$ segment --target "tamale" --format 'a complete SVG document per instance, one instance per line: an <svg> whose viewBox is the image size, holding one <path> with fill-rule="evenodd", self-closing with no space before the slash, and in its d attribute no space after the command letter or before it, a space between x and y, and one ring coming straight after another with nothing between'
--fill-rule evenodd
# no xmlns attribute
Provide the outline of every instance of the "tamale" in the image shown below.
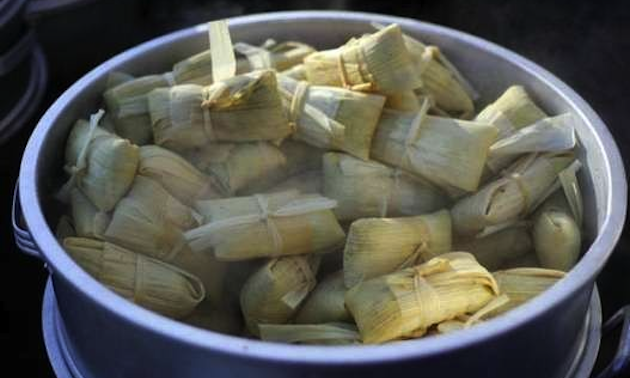
<svg viewBox="0 0 630 378"><path fill-rule="evenodd" d="M345 298L346 288L344 282L343 271L338 271L322 279L304 302L301 308L295 318L295 322L299 324L315 324L333 322L342 322L351 321L351 317L345 306Z"/></svg>
<svg viewBox="0 0 630 378"><path fill-rule="evenodd" d="M304 64L299 64L295 66L286 70L282 71L278 74L289 77L293 79L303 81L307 81L306 73L306 69Z"/></svg>
<svg viewBox="0 0 630 378"><path fill-rule="evenodd" d="M302 324L298 325L290 324L259 324L260 338L265 341L295 344L334 345L357 344L361 344L361 337L355 325L346 323L332 322L334 323L314 324Z"/></svg>
<svg viewBox="0 0 630 378"><path fill-rule="evenodd" d="M472 255L460 251L441 255L422 264L380 277L365 281L349 290L345 296L346 305L357 323L363 342L367 344L380 343L397 339L419 337L425 334L431 326L464 314L477 311L498 295L499 291L494 278L487 270L477 263Z"/></svg>
<svg viewBox="0 0 630 378"><path fill-rule="evenodd" d="M288 122L277 87L276 76L273 71L265 70L236 76L205 87L189 84L179 85L168 88L156 89L149 94L149 107L155 142L170 149L181 150L189 148L203 146L210 142L225 141L240 142L283 139L291 133L291 128Z"/></svg>
<svg viewBox="0 0 630 378"><path fill-rule="evenodd" d="M149 114L148 102L147 97L148 93L157 88L169 87L175 84L174 80L171 73L166 73L162 75L149 75L125 81L120 84L105 91L103 95L107 109L115 124L115 129L117 134L137 145L142 145L151 143L153 136Z"/></svg>
<svg viewBox="0 0 630 378"><path fill-rule="evenodd" d="M143 307L173 318L181 318L191 313L198 304L203 300L205 293L203 284L197 277L171 265L136 253L111 243L84 238L66 238L63 243L66 250L78 264L97 280L121 296Z"/></svg>
<svg viewBox="0 0 630 378"><path fill-rule="evenodd" d="M416 112L420 110L422 102L415 92L410 90L410 91L403 92L390 95L387 96L386 101L384 107L388 109L407 112Z"/></svg>
<svg viewBox="0 0 630 378"><path fill-rule="evenodd" d="M474 191L478 187L486 160L489 148L496 139L497 129L488 123L473 122L426 115L427 103L425 102L420 112L414 113L406 113L387 110L383 111L373 142L371 154L373 159L398 167L423 177L441 186L448 185L467 191Z"/></svg>
<svg viewBox="0 0 630 378"><path fill-rule="evenodd" d="M336 49L317 52L310 55L304 59L307 78L310 83L317 85L325 85L343 87L357 91L377 92L384 94L394 94L411 90L420 87L422 83L417 73L410 55L406 48L400 26L396 24L392 24L372 34L350 40L344 45Z"/></svg>
<svg viewBox="0 0 630 378"><path fill-rule="evenodd" d="M98 123L104 112L100 111L92 116L89 123L83 120L77 121L71 131L66 144L64 170L72 175L67 184L62 188L61 197L69 198L70 190L76 185L97 208L102 211L110 211L125 194L131 185L135 176L139 160L139 148L128 141L99 128Z"/></svg>
<svg viewBox="0 0 630 378"><path fill-rule="evenodd" d="M498 285L501 292L509 297L509 302L492 312L490 315L495 316L506 312L526 302L548 289L565 276L564 272L556 270L537 268L518 268L494 272L493 275Z"/></svg>
<svg viewBox="0 0 630 378"><path fill-rule="evenodd" d="M324 195L337 201L338 205L334 211L340 221L351 220L367 217L375 217L417 215L438 210L447 204L445 197L440 191L431 184L420 178L411 175L399 169L395 169L374 161L363 161L346 154L334 153L326 153L323 159Z"/></svg>
<svg viewBox="0 0 630 378"><path fill-rule="evenodd" d="M296 190L276 193L202 201L198 202L196 208L204 218L206 224L186 232L186 239L194 252L213 252L218 259L227 261L242 260L260 257L269 257L333 251L344 243L345 235L331 209L335 206L337 202L318 195L300 195Z"/></svg>
<svg viewBox="0 0 630 378"><path fill-rule="evenodd" d="M140 160L138 170L139 174L152 179L160 183L171 195L187 205L193 205L197 200L206 199L217 198L221 197L217 184L212 177L210 177L201 172L182 157L170 151L155 145L148 145L140 148Z"/></svg>
<svg viewBox="0 0 630 378"><path fill-rule="evenodd" d="M240 298L241 308L248 329L253 335L258 335L258 324L284 324L294 315L303 301L316 284L316 278L320 257L316 255L310 256L288 256L272 259L253 274L246 282L241 292Z"/></svg>
<svg viewBox="0 0 630 378"><path fill-rule="evenodd" d="M532 206L546 194L549 188L557 178L559 172L568 166L574 159L573 153L533 154L529 154L516 161L503 176L487 184L477 192L458 201L451 210L454 231L458 234L463 236L475 234L490 226L512 221L522 217L532 210Z"/></svg>
<svg viewBox="0 0 630 378"><path fill-rule="evenodd" d="M297 190L301 193L306 194L323 194L323 185L322 172L319 170L312 170L292 176L278 184L267 190L265 193L271 193L292 190Z"/></svg>
<svg viewBox="0 0 630 378"><path fill-rule="evenodd" d="M288 139L283 141L279 147L280 151L284 154L287 160L286 171L286 177L310 170L320 170L322 166L322 156L326 151L322 149L316 148L308 144Z"/></svg>
<svg viewBox="0 0 630 378"><path fill-rule="evenodd" d="M107 80L105 85L106 89L108 89L112 88L129 81L134 80L134 76L133 75L118 71L111 71L107 76Z"/></svg>
<svg viewBox="0 0 630 378"><path fill-rule="evenodd" d="M393 272L399 269L415 265L420 262L428 260L438 255L451 251L451 220L447 210L443 210L430 214L410 217L392 218L364 218L353 222L349 231L343 257L344 280L348 289L365 280Z"/></svg>
<svg viewBox="0 0 630 378"><path fill-rule="evenodd" d="M474 255L478 262L487 269L492 271L501 268L508 262L533 251L533 247L532 240L526 227L522 226L516 226L507 228L487 236L483 237L455 238L453 245L453 250L469 252Z"/></svg>
<svg viewBox="0 0 630 378"><path fill-rule="evenodd" d="M341 88L311 85L304 81L299 82L281 75L279 79L280 92L283 97L289 120L296 128L295 138L304 142L323 149L344 151L364 160L368 160L372 140L385 99L383 96L361 93Z"/></svg>
<svg viewBox="0 0 630 378"><path fill-rule="evenodd" d="M80 190L74 188L71 192L71 198L70 203L73 222L77 237L83 237L101 239L110 221L110 216L104 212L100 212Z"/></svg>

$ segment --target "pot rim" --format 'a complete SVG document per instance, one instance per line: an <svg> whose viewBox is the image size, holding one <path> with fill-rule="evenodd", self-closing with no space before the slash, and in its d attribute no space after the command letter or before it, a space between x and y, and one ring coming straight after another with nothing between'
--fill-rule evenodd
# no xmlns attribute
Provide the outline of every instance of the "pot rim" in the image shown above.
<svg viewBox="0 0 630 378"><path fill-rule="evenodd" d="M536 298L500 317L460 332L422 339L379 345L351 346L308 346L271 343L221 334L193 327L159 315L127 301L99 283L80 268L65 252L56 239L44 216L37 189L39 154L45 143L49 132L68 103L72 102L78 93L118 65L163 44L176 42L207 30L205 25L193 26L146 42L115 56L86 74L61 95L42 117L30 138L22 160L19 182L20 202L23 206L23 215L37 245L46 247L40 249L56 278L61 278L104 310L143 329L180 343L219 353L269 361L280 361L289 363L338 365L392 362L413 358L427 357L467 347L482 341L498 337L551 310L554 305L586 287L604 266L622 232L626 211L627 183L620 153L610 133L603 122L586 102L563 82L536 64L500 46L469 34L445 27L412 19L368 13L337 11L291 11L266 13L229 18L230 27L245 27L257 23L308 20L397 23L404 29L409 27L448 35L464 43L506 60L524 70L535 74L550 87L555 89L595 131L596 143L603 153L606 179L610 181L607 190L606 216L601 225L599 234L578 263L563 280Z"/></svg>

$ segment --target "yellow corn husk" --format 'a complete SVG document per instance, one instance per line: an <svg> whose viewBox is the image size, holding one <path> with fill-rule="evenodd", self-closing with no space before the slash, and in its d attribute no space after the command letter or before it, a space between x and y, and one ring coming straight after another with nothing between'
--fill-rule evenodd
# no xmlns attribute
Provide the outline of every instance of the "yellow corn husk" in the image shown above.
<svg viewBox="0 0 630 378"><path fill-rule="evenodd" d="M286 70L280 72L279 74L283 76L289 77L293 79L303 81L307 81L306 71L306 67L303 63L293 66L293 67Z"/></svg>
<svg viewBox="0 0 630 378"><path fill-rule="evenodd" d="M540 154L530 154L519 159L510 167L505 175L487 184L477 192L458 201L451 210L454 231L461 236L476 234L487 227L516 220L527 214L538 201L544 196L557 178L559 172L571 164L574 159L573 153Z"/></svg>
<svg viewBox="0 0 630 378"><path fill-rule="evenodd" d="M147 96L153 89L168 87L174 84L168 73L163 75L149 75L125 81L120 84L105 91L103 95L108 112L114 121L116 133L122 137L129 140L134 143L140 145L149 144L153 139L153 134L151 126Z"/></svg>
<svg viewBox="0 0 630 378"><path fill-rule="evenodd" d="M258 324L282 324L287 323L316 284L316 278L320 257L314 254L313 256L288 256L272 259L253 274L246 282L241 292L240 298L241 308L247 328L253 335L258 335Z"/></svg>
<svg viewBox="0 0 630 378"><path fill-rule="evenodd" d="M317 324L302 324L298 325L290 324L263 324L259 325L261 339L264 341L295 344L320 345L336 345L357 344L361 344L361 337L355 325L351 324L333 322L335 323Z"/></svg>
<svg viewBox="0 0 630 378"><path fill-rule="evenodd" d="M240 335L243 325L240 313L227 306L216 306L208 300L204 300L198 305L192 313L181 320L185 323L196 327L225 334L237 336Z"/></svg>
<svg viewBox="0 0 630 378"><path fill-rule="evenodd" d="M500 289L501 293L508 296L509 302L489 314L495 316L506 312L522 304L535 297L549 288L565 276L564 272L550 269L532 268L518 268L494 272L493 275Z"/></svg>
<svg viewBox="0 0 630 378"><path fill-rule="evenodd" d="M414 91L410 90L411 91L407 91L389 95L387 96L384 108L398 111L409 112L416 112L420 110L422 101L416 94Z"/></svg>
<svg viewBox="0 0 630 378"><path fill-rule="evenodd" d="M364 343L370 344L405 338L419 337L425 334L431 326L480 309L498 295L499 291L494 278L487 270L477 263L472 255L460 251L441 255L428 261L423 264L384 276L365 281L349 290L345 296L346 305L356 321Z"/></svg>
<svg viewBox="0 0 630 378"><path fill-rule="evenodd" d="M55 235L58 241L63 242L64 239L68 237L73 237L77 236L73 222L71 217L67 215L62 215L59 220L55 229Z"/></svg>
<svg viewBox="0 0 630 378"><path fill-rule="evenodd" d="M245 57L249 64L250 70L265 69L273 68L278 71L284 71L302 63L305 58L316 51L313 47L301 42L289 41L278 43L273 40L267 40L264 45L260 47L251 45L244 43L238 43L234 44L234 49Z"/></svg>
<svg viewBox="0 0 630 378"><path fill-rule="evenodd" d="M581 234L580 229L571 212L564 196L561 192L558 192L544 203L534 216L534 222L532 232L533 241L536 254L540 263L543 268L567 271L571 269L578 260L581 248Z"/></svg>
<svg viewBox="0 0 630 378"><path fill-rule="evenodd" d="M403 172L374 161L362 161L346 154L334 153L326 153L323 159L324 195L337 201L339 206L334 210L339 220L353 220L366 217L376 217L417 215L438 210L447 204L446 198L439 190L426 181Z"/></svg>
<svg viewBox="0 0 630 378"><path fill-rule="evenodd" d="M374 159L406 170L419 175L441 186L450 186L467 191L475 191L479 184L489 149L496 138L497 130L494 126L484 123L466 121L425 115L422 111L418 113L406 113L384 110L375 135L371 153Z"/></svg>
<svg viewBox="0 0 630 378"><path fill-rule="evenodd" d="M392 24L372 34L358 38L353 38L344 45L336 49L313 53L304 59L308 81L316 85L343 86L353 90L375 92L386 94L394 94L418 88L422 85L404 41L400 26Z"/></svg>
<svg viewBox="0 0 630 378"><path fill-rule="evenodd" d="M318 195L300 195L296 190L271 194L203 201L197 202L197 209L204 217L206 224L198 228L186 232L186 238L194 252L212 252L220 260L230 261L257 258L324 252L330 251L344 244L345 235L331 209L337 204L333 201Z"/></svg>
<svg viewBox="0 0 630 378"><path fill-rule="evenodd" d="M353 320L345 307L345 298L346 288L344 282L343 270L341 270L327 276L319 283L304 302L301 308L295 318L295 323L302 324L315 324L333 322L345 322Z"/></svg>
<svg viewBox="0 0 630 378"><path fill-rule="evenodd" d="M104 233L111 220L109 214L99 211L81 191L75 188L71 192L71 198L70 202L71 208L71 212L74 226L77 236L91 238L102 239Z"/></svg>
<svg viewBox="0 0 630 378"><path fill-rule="evenodd" d="M159 183L173 196L183 203L189 205L193 205L196 200L218 198L221 196L214 180L200 171L182 157L170 151L154 145L140 147L140 161L138 170L139 174L152 179Z"/></svg>
<svg viewBox="0 0 630 378"><path fill-rule="evenodd" d="M296 125L296 131L295 138L304 142L320 148L344 151L364 160L368 159L373 136L385 101L384 96L355 92L346 89L323 86L312 86L305 82L299 82L285 76L279 76L280 91L284 98L289 120Z"/></svg>
<svg viewBox="0 0 630 378"><path fill-rule="evenodd" d="M173 266L131 251L110 243L84 238L66 238L63 243L66 250L78 264L97 280L121 296L143 307L173 318L180 318L190 314L203 299L205 295L204 287L201 281L195 276Z"/></svg>
<svg viewBox="0 0 630 378"><path fill-rule="evenodd" d="M541 266L536 255L535 250L530 252L523 255L509 260L504 263L500 268L504 270L506 269L523 268L537 268Z"/></svg>
<svg viewBox="0 0 630 378"><path fill-rule="evenodd" d="M287 177L311 170L320 170L322 166L322 156L326 151L298 141L290 140L285 140L279 147L280 151L284 154L287 160L286 171L285 177Z"/></svg>
<svg viewBox="0 0 630 378"><path fill-rule="evenodd" d="M213 83L212 70L212 58L211 50L208 49L176 63L173 67L172 73L175 81L178 85L185 84L191 84L205 86ZM243 74L250 71L250 66L246 59L238 59L236 63L236 74Z"/></svg>
<svg viewBox="0 0 630 378"><path fill-rule="evenodd" d="M479 238L472 237L455 239L453 245L453 249L459 251L465 251L473 254L479 263L489 270L493 271L503 267L505 263L525 255L533 250L532 240L526 227L520 226L507 228L487 236Z"/></svg>
<svg viewBox="0 0 630 378"><path fill-rule="evenodd" d="M91 133L92 127L85 120L79 120L75 124L67 140L65 154L65 170L74 176L76 185L100 211L110 211L128 190L132 183L135 176L139 160L139 148L128 141L95 126Z"/></svg>
<svg viewBox="0 0 630 378"><path fill-rule="evenodd" d="M188 84L154 90L149 95L149 107L155 142L170 149L179 150L202 146L211 142L222 141L241 142L267 140L279 140L289 135L291 131L278 90L276 76L273 71L267 70L240 75L205 87Z"/></svg>
<svg viewBox="0 0 630 378"><path fill-rule="evenodd" d="M323 194L323 183L322 172L319 170L312 170L292 176L264 192L267 194L291 190L296 190L303 194Z"/></svg>
<svg viewBox="0 0 630 378"><path fill-rule="evenodd" d="M410 217L394 218L363 218L352 223L348 236L344 252L343 261L344 278L346 287L350 288L366 280L387 274L432 258L438 255L451 251L451 222L448 210L443 210L430 214Z"/></svg>

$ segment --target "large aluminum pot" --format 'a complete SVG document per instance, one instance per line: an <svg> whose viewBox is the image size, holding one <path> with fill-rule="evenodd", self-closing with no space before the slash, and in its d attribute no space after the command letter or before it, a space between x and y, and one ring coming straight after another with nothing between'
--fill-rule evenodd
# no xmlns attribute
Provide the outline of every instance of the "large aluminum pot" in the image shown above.
<svg viewBox="0 0 630 378"><path fill-rule="evenodd" d="M442 336L378 346L343 346L337 347L295 346L266 343L218 334L187 326L135 306L100 285L71 260L58 243L51 229L58 214L52 195L63 180L61 169L63 147L71 125L79 117L85 117L98 106L108 72L119 70L140 74L169 70L172 63L207 47L207 34L204 26L182 30L148 42L114 57L86 75L63 94L41 119L29 142L23 158L19 183L19 199L28 230L18 234L18 241L27 250L40 253L49 266L70 349L78 368L85 376L104 377L293 377L385 377L413 375L425 377L561 377L567 369L573 344L584 321L595 279L612 252L623 226L626 209L626 178L618 150L607 128L590 107L571 89L551 74L533 63L501 47L461 32L409 19L369 14L341 12L287 12L232 18L230 22L233 40L260 43L266 38L303 40L321 48L337 46L349 37L373 30L369 22L399 23L409 34L441 47L480 91L482 103L496 98L509 84L523 84L550 114L572 111L578 120L577 129L581 143L580 158L585 166L580 175L585 195L585 216L589 250L566 278L539 297L502 317L464 331Z"/></svg>

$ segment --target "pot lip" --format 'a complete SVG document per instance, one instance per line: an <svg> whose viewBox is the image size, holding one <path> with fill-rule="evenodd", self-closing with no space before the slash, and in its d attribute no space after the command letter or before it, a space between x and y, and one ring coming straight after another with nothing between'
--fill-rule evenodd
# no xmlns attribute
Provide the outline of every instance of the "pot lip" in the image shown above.
<svg viewBox="0 0 630 378"><path fill-rule="evenodd" d="M606 171L610 173L606 206L608 210L598 235L587 252L565 278L538 297L500 317L463 331L429 338L382 345L362 346L302 346L271 343L220 334L193 327L167 318L133 304L112 292L88 275L64 252L47 223L40 203L37 189L39 153L46 141L48 133L65 107L82 89L119 64L166 43L171 43L205 31L206 25L195 26L171 33L144 43L115 56L86 74L61 95L42 117L30 138L22 160L19 182L20 203L29 205L23 208L24 219L34 235L34 240L43 252L43 257L52 269L54 278L63 280L95 304L125 321L178 343L226 355L233 355L246 358L295 364L365 364L389 362L432 356L468 347L476 343L499 337L548 312L557 304L580 290L589 290L595 277L603 267L622 232L626 212L627 184L621 156L613 138L603 122L583 99L558 78L536 64L496 44L460 31L413 19L369 13L338 11L290 11L266 13L229 18L230 27L245 27L255 23L309 20L331 21L398 23L401 27L446 34L462 42L511 62L522 69L535 74L574 107L577 114L588 121L596 131L596 143L603 153Z"/></svg>

